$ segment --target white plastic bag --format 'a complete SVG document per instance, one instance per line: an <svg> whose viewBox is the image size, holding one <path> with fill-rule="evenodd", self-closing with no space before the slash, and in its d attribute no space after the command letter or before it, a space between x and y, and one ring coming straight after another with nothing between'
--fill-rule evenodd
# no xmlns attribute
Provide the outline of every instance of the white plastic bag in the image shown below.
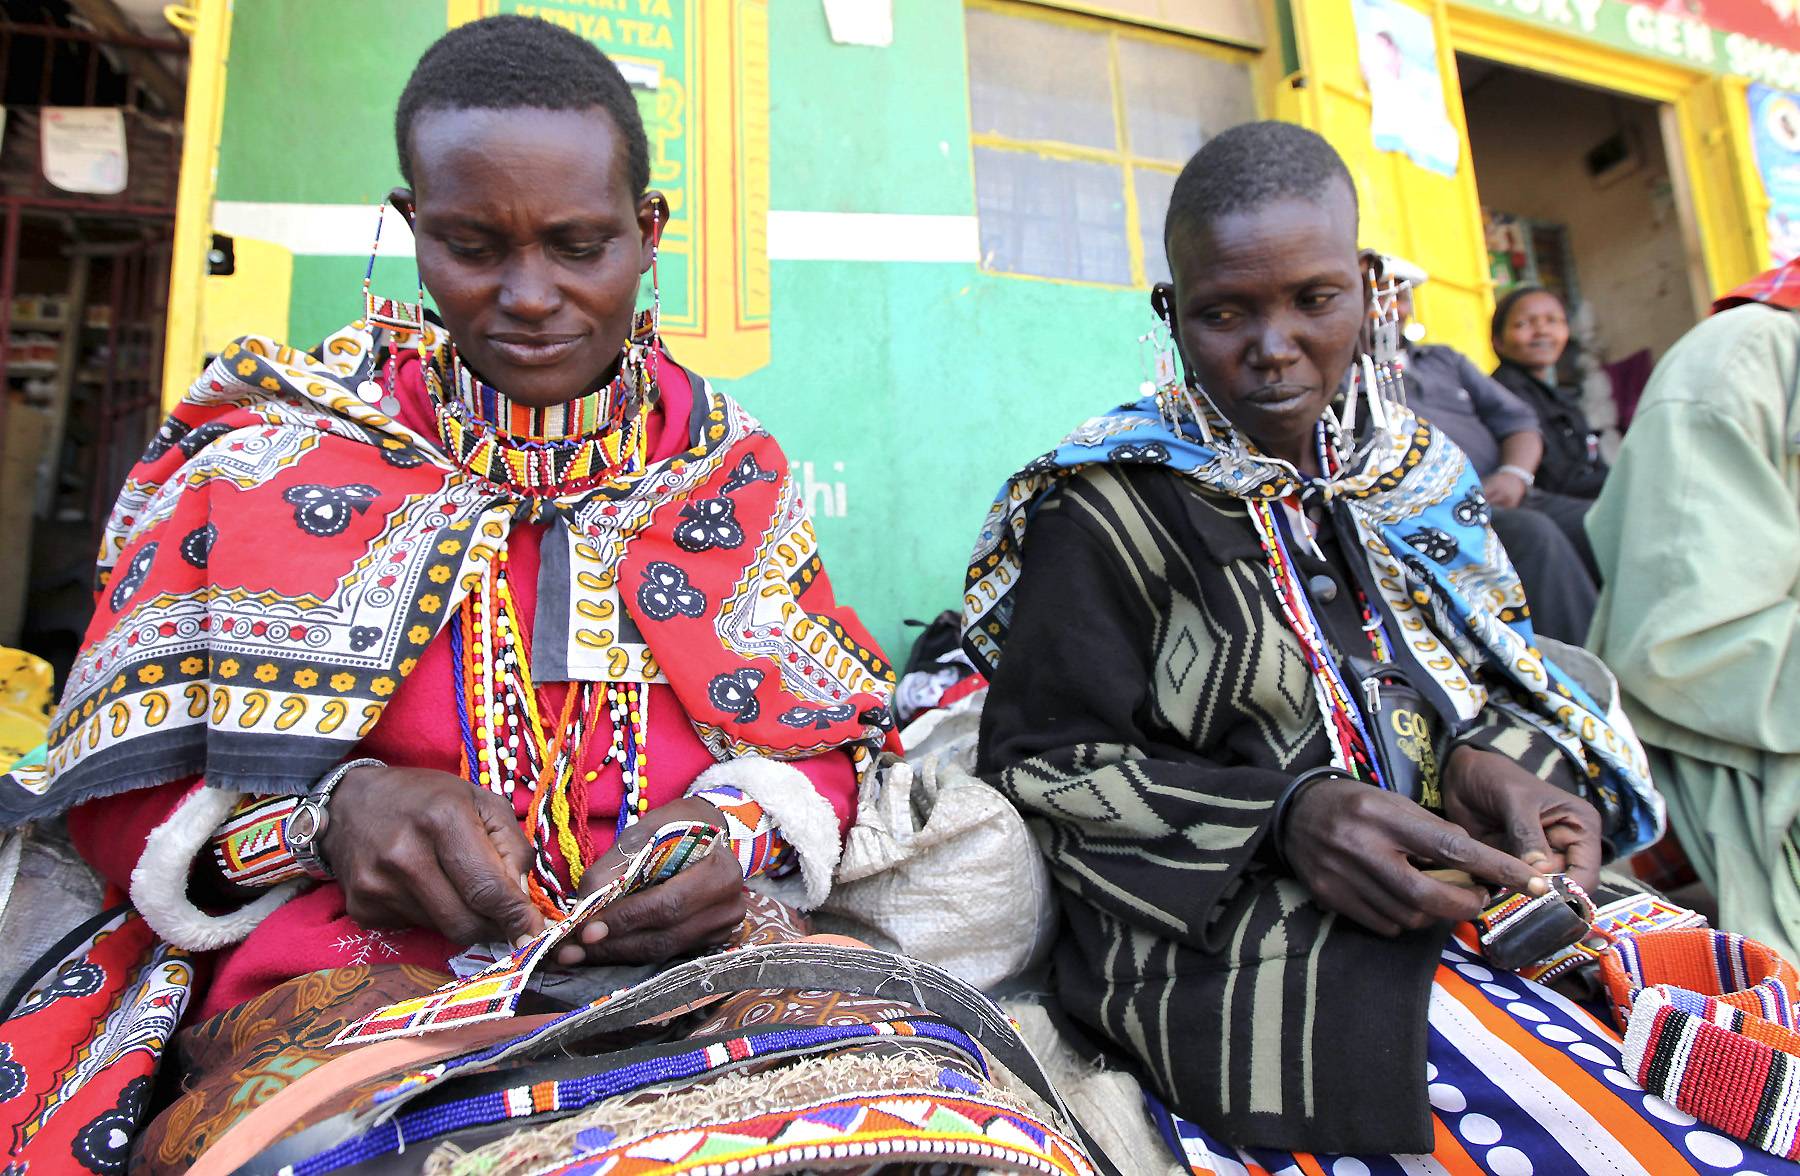
<svg viewBox="0 0 1800 1176"><path fill-rule="evenodd" d="M1042 957L1055 924L1055 908L1048 873L1034 839L1011 802L972 773L980 701L973 697L957 713L931 712L929 726L907 732L913 746L905 760L893 760L879 770L876 784L862 793L830 896L812 918L818 929L854 936L882 949L896 951L941 966L980 988L990 988L1027 969Z"/></svg>

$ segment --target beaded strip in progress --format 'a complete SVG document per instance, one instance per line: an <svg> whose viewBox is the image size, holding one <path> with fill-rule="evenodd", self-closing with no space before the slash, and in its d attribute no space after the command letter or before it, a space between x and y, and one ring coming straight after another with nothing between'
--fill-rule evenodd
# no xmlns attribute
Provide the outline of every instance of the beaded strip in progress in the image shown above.
<svg viewBox="0 0 1800 1176"><path fill-rule="evenodd" d="M695 822L673 822L657 830L648 845L633 855L620 877L578 901L564 916L551 920L538 934L506 956L472 976L450 982L428 994L386 1006L349 1025L334 1038L331 1045L361 1044L482 1022L512 1015L534 972L548 954L600 908L668 878L702 859L721 837L718 828Z"/></svg>

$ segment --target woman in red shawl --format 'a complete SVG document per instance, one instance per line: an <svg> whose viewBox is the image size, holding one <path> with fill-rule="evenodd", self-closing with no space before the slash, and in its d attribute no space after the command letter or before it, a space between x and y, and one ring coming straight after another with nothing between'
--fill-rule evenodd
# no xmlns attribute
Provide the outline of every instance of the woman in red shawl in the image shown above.
<svg viewBox="0 0 1800 1176"><path fill-rule="evenodd" d="M442 328L414 306L369 296L364 317L308 354L254 337L228 347L166 423L125 485L105 539L96 614L51 732L47 766L0 780L0 818L11 824L67 812L75 844L137 912L120 908L38 980L0 1036L0 1109L15 1111L15 1141L98 1170L185 1170L251 1109L330 1059L329 1043L365 1015L482 967L621 873L626 855L673 821L721 830L729 846L650 888L601 908L544 965L651 965L723 944L792 940L805 929L793 911L823 900L863 776L887 725L891 669L850 613L834 605L785 455L745 410L674 363L634 307L642 274L652 271L667 205L649 188L648 147L634 98L613 64L577 37L535 20L502 16L454 29L424 55L400 100L396 124L404 186L389 198L414 229L421 282L436 301ZM721 1005L711 1029L757 1020L838 1026L912 1016L913 1007L836 992L761 994L754 1017ZM150 1082L165 1048L181 1082L173 1102L153 1100ZM81 1023L106 1045L46 1030ZM739 1040L718 1056L735 1065L756 1048ZM69 1057L107 1059L67 1079ZM932 1097L972 1097L957 1081Z"/></svg>

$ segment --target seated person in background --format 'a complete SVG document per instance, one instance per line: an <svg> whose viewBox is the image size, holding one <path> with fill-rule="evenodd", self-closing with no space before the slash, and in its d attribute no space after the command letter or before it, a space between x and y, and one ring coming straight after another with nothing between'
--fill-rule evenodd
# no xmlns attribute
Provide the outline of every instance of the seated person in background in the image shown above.
<svg viewBox="0 0 1800 1176"><path fill-rule="evenodd" d="M980 736L979 767L1033 822L1059 891L1062 924L1052 955L1053 991L1067 1031L1133 1071L1154 1091L1166 1139L1261 1170L1575 1172L1604 1157L1611 1171L1693 1172L1678 1127L1644 1113L1643 1093L1590 1060L1618 1063L1618 1036L1550 990L1485 965L1453 931L1480 912L1488 885L1540 892L1546 871L1594 882L1605 847L1624 853L1661 834L1661 807L1632 736L1534 648L1516 579L1500 565L1477 479L1460 450L1400 404L1392 387L1365 389L1349 373L1375 334L1357 248L1357 198L1344 163L1322 137L1289 123L1235 126L1207 142L1175 182L1164 235L1174 283L1155 296L1172 325L1187 381L1088 422L1013 478L990 512L971 561L964 648L992 681ZM1405 713L1417 758L1386 738ZM1354 1163L1289 1156L1282 1152L1361 1153ZM1343 436L1355 394L1358 428Z"/></svg>
<svg viewBox="0 0 1800 1176"><path fill-rule="evenodd" d="M1605 577L1593 633L1593 649L1618 672L1628 713L1648 746L1685 854L1718 902L1720 927L1757 938L1791 955L1800 947L1800 459L1800 264L1791 263L1720 299L1713 315L1682 338L1658 364L1588 525Z"/></svg>
<svg viewBox="0 0 1800 1176"><path fill-rule="evenodd" d="M1517 571L1531 605L1534 629L1546 635L1577 646L1586 640L1597 589L1580 553L1550 517L1525 504L1544 448L1536 412L1506 388L1478 370L1468 358L1449 346L1408 344L1404 361L1407 404L1463 450L1480 481L1492 514L1491 521ZM1412 263L1394 257L1377 257L1386 274L1409 283L1398 295L1397 308L1403 327L1413 314L1412 289L1428 280L1428 275Z"/></svg>
<svg viewBox="0 0 1800 1176"><path fill-rule="evenodd" d="M1499 301L1491 325L1492 345L1500 360L1492 376L1536 411L1543 440L1543 454L1524 504L1551 516L1571 539L1597 580L1600 575L1581 522L1607 477L1607 465L1600 455L1599 436L1582 409L1580 388L1559 381L1557 365L1567 347L1570 335L1567 313L1559 297L1541 287L1528 285L1513 288Z"/></svg>

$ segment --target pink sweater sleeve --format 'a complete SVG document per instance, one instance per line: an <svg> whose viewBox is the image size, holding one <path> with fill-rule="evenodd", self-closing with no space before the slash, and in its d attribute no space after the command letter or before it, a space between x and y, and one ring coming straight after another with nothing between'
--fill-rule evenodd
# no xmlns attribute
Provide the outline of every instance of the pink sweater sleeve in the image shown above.
<svg viewBox="0 0 1800 1176"><path fill-rule="evenodd" d="M806 776L820 795L830 803L838 820L840 839L846 834L855 817L857 796L857 781L849 753L841 749L834 749L804 760L796 761L792 765Z"/></svg>
<svg viewBox="0 0 1800 1176"><path fill-rule="evenodd" d="M150 788L141 789L89 801L70 810L67 819L71 841L79 855L107 881L121 890L129 890L131 875L142 855L149 835L166 821L182 800L203 784L198 776Z"/></svg>

